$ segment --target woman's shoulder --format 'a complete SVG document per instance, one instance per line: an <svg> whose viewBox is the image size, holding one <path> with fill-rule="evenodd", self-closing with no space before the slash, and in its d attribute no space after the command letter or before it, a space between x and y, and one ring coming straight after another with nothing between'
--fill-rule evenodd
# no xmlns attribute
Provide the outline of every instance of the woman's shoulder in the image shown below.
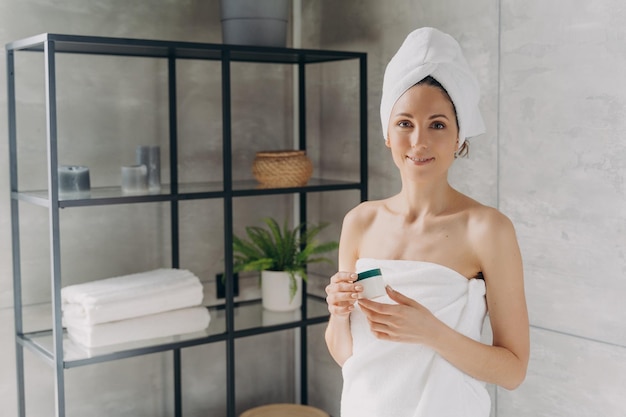
<svg viewBox="0 0 626 417"><path fill-rule="evenodd" d="M369 200L362 202L350 210L347 215L355 217L363 217L374 216L380 210L385 207L387 200Z"/></svg>
<svg viewBox="0 0 626 417"><path fill-rule="evenodd" d="M496 208L486 205L467 197L466 206L465 210L467 214L467 224L470 235L479 240L489 239L491 240L508 236L510 237L515 235L514 227L512 222L509 217Z"/></svg>
<svg viewBox="0 0 626 417"><path fill-rule="evenodd" d="M380 212L385 208L387 200L374 200L370 201L364 201L352 209L345 215L344 222L350 225L358 227L364 227L372 223Z"/></svg>

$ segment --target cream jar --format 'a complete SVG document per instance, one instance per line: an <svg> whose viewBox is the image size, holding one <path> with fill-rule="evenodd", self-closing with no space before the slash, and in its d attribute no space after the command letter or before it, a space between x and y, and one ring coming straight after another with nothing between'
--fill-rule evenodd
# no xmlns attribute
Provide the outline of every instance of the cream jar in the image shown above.
<svg viewBox="0 0 626 417"><path fill-rule="evenodd" d="M386 294L385 284L382 275L381 270L377 268L358 273L356 282L363 286L362 298L366 298L370 299L382 296Z"/></svg>

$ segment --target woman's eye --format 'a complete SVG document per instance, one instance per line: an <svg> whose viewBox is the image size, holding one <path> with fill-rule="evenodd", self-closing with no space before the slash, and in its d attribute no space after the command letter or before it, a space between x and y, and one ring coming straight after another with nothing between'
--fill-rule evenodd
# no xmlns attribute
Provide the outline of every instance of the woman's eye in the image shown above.
<svg viewBox="0 0 626 417"><path fill-rule="evenodd" d="M433 128L438 129L443 129L445 128L445 124L441 122L434 122L432 125Z"/></svg>
<svg viewBox="0 0 626 417"><path fill-rule="evenodd" d="M399 123L398 121L398 126L401 127L410 127L411 125L412 124L408 121L400 121Z"/></svg>

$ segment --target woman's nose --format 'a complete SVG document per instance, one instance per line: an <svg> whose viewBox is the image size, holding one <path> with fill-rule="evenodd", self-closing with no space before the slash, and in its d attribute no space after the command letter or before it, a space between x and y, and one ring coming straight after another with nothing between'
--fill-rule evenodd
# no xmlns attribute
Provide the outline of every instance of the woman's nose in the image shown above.
<svg viewBox="0 0 626 417"><path fill-rule="evenodd" d="M425 134L418 129L415 129L411 136L411 146L412 148L425 147L427 146L427 139Z"/></svg>

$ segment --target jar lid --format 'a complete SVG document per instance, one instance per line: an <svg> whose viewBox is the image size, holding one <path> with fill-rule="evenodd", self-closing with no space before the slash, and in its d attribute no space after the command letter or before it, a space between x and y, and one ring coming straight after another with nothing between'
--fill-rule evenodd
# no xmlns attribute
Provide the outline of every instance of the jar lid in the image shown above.
<svg viewBox="0 0 626 417"><path fill-rule="evenodd" d="M382 276L381 270L377 268L365 271L358 273L358 276L357 281L358 281L372 277L378 276Z"/></svg>

